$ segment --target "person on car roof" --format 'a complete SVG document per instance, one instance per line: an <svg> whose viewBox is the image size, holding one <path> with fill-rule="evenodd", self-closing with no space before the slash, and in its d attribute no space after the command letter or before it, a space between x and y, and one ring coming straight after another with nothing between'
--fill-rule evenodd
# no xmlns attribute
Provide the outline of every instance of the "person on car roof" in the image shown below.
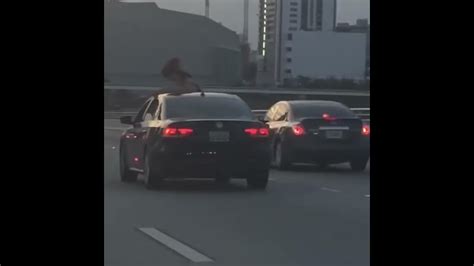
<svg viewBox="0 0 474 266"><path fill-rule="evenodd" d="M192 81L192 76L187 72L182 69L180 59L178 58L172 58L166 63L161 72L164 77L171 81L175 83L176 86L173 88L167 88L166 91L173 94L182 94L186 93L199 92L203 93L199 85Z"/></svg>

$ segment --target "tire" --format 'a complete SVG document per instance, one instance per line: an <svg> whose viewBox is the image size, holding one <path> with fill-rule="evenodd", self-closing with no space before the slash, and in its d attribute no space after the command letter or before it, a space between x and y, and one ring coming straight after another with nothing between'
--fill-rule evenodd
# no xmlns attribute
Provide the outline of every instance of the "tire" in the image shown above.
<svg viewBox="0 0 474 266"><path fill-rule="evenodd" d="M253 174L249 176L247 176L247 184L248 188L260 190L265 190L267 186L269 177L269 171L267 170L265 171L257 174Z"/></svg>
<svg viewBox="0 0 474 266"><path fill-rule="evenodd" d="M163 178L162 173L160 173L157 169L157 167L151 167L149 161L148 154L145 158L144 168L144 172L143 174L144 178L144 182L147 189L154 190L152 189L157 189L161 186Z"/></svg>
<svg viewBox="0 0 474 266"><path fill-rule="evenodd" d="M352 170L357 172L361 172L365 170L368 162L368 158L363 158L365 159L355 159L350 162L351 168Z"/></svg>
<svg viewBox="0 0 474 266"><path fill-rule="evenodd" d="M291 162L285 149L284 149L282 144L280 140L275 146L274 159L274 164L277 169L282 170L287 170L290 168L291 164Z"/></svg>
<svg viewBox="0 0 474 266"><path fill-rule="evenodd" d="M132 171L130 170L125 157L126 153L121 147L120 152L120 156L119 163L121 180L122 182L126 182L128 183L137 181L138 172Z"/></svg>

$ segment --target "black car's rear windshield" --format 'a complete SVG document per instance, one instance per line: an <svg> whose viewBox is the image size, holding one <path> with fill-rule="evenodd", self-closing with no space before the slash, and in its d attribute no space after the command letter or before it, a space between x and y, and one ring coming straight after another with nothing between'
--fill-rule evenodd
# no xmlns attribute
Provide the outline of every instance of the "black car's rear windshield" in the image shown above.
<svg viewBox="0 0 474 266"><path fill-rule="evenodd" d="M292 106L293 117L296 119L305 118L309 118L309 117L313 118L322 117L322 115L326 113L333 117L348 118L352 118L357 116L353 113L350 109L343 105L331 104L326 104L316 105L318 104L311 105L307 104L299 105L298 104Z"/></svg>
<svg viewBox="0 0 474 266"><path fill-rule="evenodd" d="M253 119L253 115L248 105L239 98L223 97L178 97L171 97L166 99L165 109L163 114L165 119L181 118L194 119Z"/></svg>

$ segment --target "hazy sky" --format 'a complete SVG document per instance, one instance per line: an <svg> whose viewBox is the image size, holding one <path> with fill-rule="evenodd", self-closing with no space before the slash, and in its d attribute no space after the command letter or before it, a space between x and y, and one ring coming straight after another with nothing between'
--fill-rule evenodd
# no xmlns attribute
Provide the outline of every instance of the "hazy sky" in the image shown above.
<svg viewBox="0 0 474 266"><path fill-rule="evenodd" d="M210 0L210 18L241 34L243 27L243 0ZM370 18L370 14L369 10L370 0L337 0L337 22L349 22L352 24L359 18ZM205 0L157 0L153 1L147 0L129 0L126 2L156 2L159 7L173 10L204 15ZM258 0L250 0L249 21L249 41L254 49L256 49L258 41Z"/></svg>

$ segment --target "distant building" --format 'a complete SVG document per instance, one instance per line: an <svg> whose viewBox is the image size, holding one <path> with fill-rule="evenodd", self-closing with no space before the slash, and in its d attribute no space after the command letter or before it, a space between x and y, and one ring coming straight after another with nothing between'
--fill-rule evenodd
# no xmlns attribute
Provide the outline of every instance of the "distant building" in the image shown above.
<svg viewBox="0 0 474 266"><path fill-rule="evenodd" d="M357 19L357 21L355 25L351 25L351 24L345 22L341 23L337 23L335 30L335 31L339 32L343 32L362 33L366 33L369 31L369 27L368 20L366 19Z"/></svg>
<svg viewBox="0 0 474 266"><path fill-rule="evenodd" d="M252 50L250 54L250 61L253 62L257 62L258 60L258 52L256 50Z"/></svg>
<svg viewBox="0 0 474 266"><path fill-rule="evenodd" d="M336 24L337 0L260 0L259 40L258 51L262 57L259 61L258 82L262 84L283 84L289 80L293 80L300 76L312 78L337 78L364 79L366 72L366 50L367 34L363 32L339 31L338 28L351 28L349 24ZM363 21L359 21L361 27L365 25Z"/></svg>
<svg viewBox="0 0 474 266"><path fill-rule="evenodd" d="M181 58L185 69L193 75L194 79L204 85L213 84L231 85L240 82L240 71L241 59L239 38L236 33L216 22L203 16L173 11L159 8L155 3L128 3L116 1L104 1L104 76L112 84L124 84L161 86L166 83L160 73L161 69L167 60L173 57Z"/></svg>
<svg viewBox="0 0 474 266"><path fill-rule="evenodd" d="M362 33L366 34L366 67L365 76L366 78L370 78L370 26L368 20L369 19L357 19L356 24L352 25L348 23L338 23L335 29L335 31L339 32L350 33Z"/></svg>
<svg viewBox="0 0 474 266"><path fill-rule="evenodd" d="M290 21L292 17L298 17L301 30L306 31L333 31L336 23L336 18L337 4L336 0L300 0L293 3L292 5L290 1L289 9ZM298 12L295 14L300 16L294 16L292 12ZM300 9L295 3L301 4ZM284 17L287 12L283 12Z"/></svg>
<svg viewBox="0 0 474 266"><path fill-rule="evenodd" d="M368 28L369 26L368 19L357 19L356 24L359 27L364 28Z"/></svg>
<svg viewBox="0 0 474 266"><path fill-rule="evenodd" d="M366 54L366 76L369 80L370 78L370 26L368 27L367 36Z"/></svg>

